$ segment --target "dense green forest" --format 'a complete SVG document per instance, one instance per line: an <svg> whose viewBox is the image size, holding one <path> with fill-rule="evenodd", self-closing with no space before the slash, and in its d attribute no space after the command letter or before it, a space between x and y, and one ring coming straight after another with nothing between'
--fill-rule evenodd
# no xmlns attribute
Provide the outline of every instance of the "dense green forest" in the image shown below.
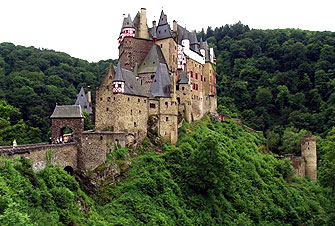
<svg viewBox="0 0 335 226"><path fill-rule="evenodd" d="M286 147L284 139L292 134L297 135L303 129L317 134L324 135L335 125L335 33L329 32L306 31L297 29L265 30L250 29L239 22L233 25L226 25L213 30L210 26L205 33L204 29L198 33L198 37L208 41L211 47L215 49L217 59L218 103L222 106L218 109L222 112L233 114L241 118L252 128L264 131L269 139L269 148L275 153L296 152L293 147Z"/></svg>
<svg viewBox="0 0 335 226"><path fill-rule="evenodd" d="M101 187L83 192L74 178L58 167L50 166L36 174L32 170L28 162L21 159L14 162L3 159L0 165L0 224L5 226L22 225L143 225L332 225L335 219L331 191L306 179L290 178L292 171L289 160L278 160L271 154L264 154L259 151L263 149L266 142L264 138L244 131L233 120L222 123L212 123L208 117L193 124L185 124L180 130L180 138L176 146L164 144L162 148L163 154L156 154L157 147L150 146L149 142L144 142L144 147L135 151L142 154L129 158L128 150L119 148L111 153L105 166L112 162L121 168L123 179L118 183L108 183L107 178ZM123 162L132 162L132 167L122 170Z"/></svg>
<svg viewBox="0 0 335 226"><path fill-rule="evenodd" d="M5 99L7 103L0 104L0 119L8 122L11 126L12 136L4 137L0 140L0 145L9 145L13 140L13 136L17 139L19 144L26 143L30 143L43 140L47 140L50 128L50 123L49 116L51 115L56 103L61 104L74 104L78 93L81 87L91 86L92 93L95 94L95 89L99 86L100 82L112 60L99 61L98 63L90 63L84 60L74 58L64 53L43 49L37 49L33 47L29 47L17 46L11 43L0 43L0 99ZM10 116L1 115L7 105L19 110L19 112L10 113ZM28 130L29 134L22 133L22 126L18 129L12 128L19 122L25 123L25 129ZM1 131L4 127L0 124L0 136Z"/></svg>

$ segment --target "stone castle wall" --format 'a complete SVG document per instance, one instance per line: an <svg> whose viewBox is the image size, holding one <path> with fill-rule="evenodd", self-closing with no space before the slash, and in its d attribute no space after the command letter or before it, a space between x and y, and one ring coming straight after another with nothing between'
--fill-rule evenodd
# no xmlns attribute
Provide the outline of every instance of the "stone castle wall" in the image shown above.
<svg viewBox="0 0 335 226"><path fill-rule="evenodd" d="M9 147L5 150L1 150L0 154L6 154L10 157L14 157L21 156L28 159L32 162L32 167L34 171L38 171L43 169L47 166L48 162L54 165L58 165L63 168L70 165L73 169L77 169L77 144L74 142L71 143L59 144L44 144L22 145L18 146L14 148L13 147L9 148ZM50 159L48 159L47 153L50 153Z"/></svg>
<svg viewBox="0 0 335 226"><path fill-rule="evenodd" d="M105 162L107 153L114 149L115 145L119 145L123 147L126 145L126 133L122 132L98 131L86 131L82 133L79 145L78 158L78 168L86 170L93 170L101 164Z"/></svg>
<svg viewBox="0 0 335 226"><path fill-rule="evenodd" d="M119 50L119 59L121 67L122 68L132 71L134 70L136 63L139 65L143 62L146 56L150 50L153 44L152 40L143 39L141 38L137 38L125 37L123 42L124 43L120 45Z"/></svg>
<svg viewBox="0 0 335 226"><path fill-rule="evenodd" d="M173 38L166 38L168 39L157 40L156 44L160 46L161 48L167 64L170 71L176 71L177 69L177 44L174 40Z"/></svg>

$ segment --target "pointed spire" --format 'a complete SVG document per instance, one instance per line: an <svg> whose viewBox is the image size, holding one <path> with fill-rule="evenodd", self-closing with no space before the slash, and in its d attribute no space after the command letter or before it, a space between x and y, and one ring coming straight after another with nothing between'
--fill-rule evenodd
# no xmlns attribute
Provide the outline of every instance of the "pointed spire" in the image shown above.
<svg viewBox="0 0 335 226"><path fill-rule="evenodd" d="M120 60L117 65L116 72L115 70L115 75L113 81L114 82L118 82L116 81L123 82L124 82L124 80L121 67L120 64Z"/></svg>
<svg viewBox="0 0 335 226"><path fill-rule="evenodd" d="M158 25L159 26L167 24L167 15L163 13L165 12L162 10L161 13Z"/></svg>
<svg viewBox="0 0 335 226"><path fill-rule="evenodd" d="M133 28L134 26L134 25L130 16L130 14L128 14L128 17L125 17L123 23L123 28Z"/></svg>

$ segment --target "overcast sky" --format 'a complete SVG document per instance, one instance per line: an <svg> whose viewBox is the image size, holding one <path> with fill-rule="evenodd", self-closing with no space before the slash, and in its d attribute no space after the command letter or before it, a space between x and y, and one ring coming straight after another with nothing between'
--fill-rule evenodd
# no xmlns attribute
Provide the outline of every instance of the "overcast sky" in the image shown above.
<svg viewBox="0 0 335 226"><path fill-rule="evenodd" d="M97 0L0 0L0 42L11 42L17 45L32 46L65 52L74 57L94 61L117 58L118 53L117 46L117 40L122 22L122 13L131 14L132 20L141 7L147 9L148 24L150 27L153 19L158 20L162 7L167 15L168 21L172 23L174 19L189 30L200 30L209 26L215 27L227 24L233 24L240 21L252 28L268 29L285 28L298 28L306 30L335 31L335 0L229 0L205 0L201 1L171 0L162 1L130 0L125 1Z"/></svg>

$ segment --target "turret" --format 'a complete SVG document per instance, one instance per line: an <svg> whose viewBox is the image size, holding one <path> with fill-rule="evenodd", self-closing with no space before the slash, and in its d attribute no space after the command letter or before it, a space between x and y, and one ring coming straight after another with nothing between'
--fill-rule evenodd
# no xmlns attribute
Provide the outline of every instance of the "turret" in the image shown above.
<svg viewBox="0 0 335 226"><path fill-rule="evenodd" d="M113 93L115 94L124 93L125 80L123 78L122 70L120 64L120 62L119 61L116 69L115 74L113 81Z"/></svg>
<svg viewBox="0 0 335 226"><path fill-rule="evenodd" d="M146 14L146 10L145 8L141 8L140 19L139 31L138 34L139 38L148 39L149 39L149 35L148 30Z"/></svg>
<svg viewBox="0 0 335 226"><path fill-rule="evenodd" d="M125 37L135 37L135 33L136 33L134 25L131 19L130 14L128 14L128 18L127 16L126 18L124 14L124 18L120 34L119 39L118 38L119 45L121 45Z"/></svg>

